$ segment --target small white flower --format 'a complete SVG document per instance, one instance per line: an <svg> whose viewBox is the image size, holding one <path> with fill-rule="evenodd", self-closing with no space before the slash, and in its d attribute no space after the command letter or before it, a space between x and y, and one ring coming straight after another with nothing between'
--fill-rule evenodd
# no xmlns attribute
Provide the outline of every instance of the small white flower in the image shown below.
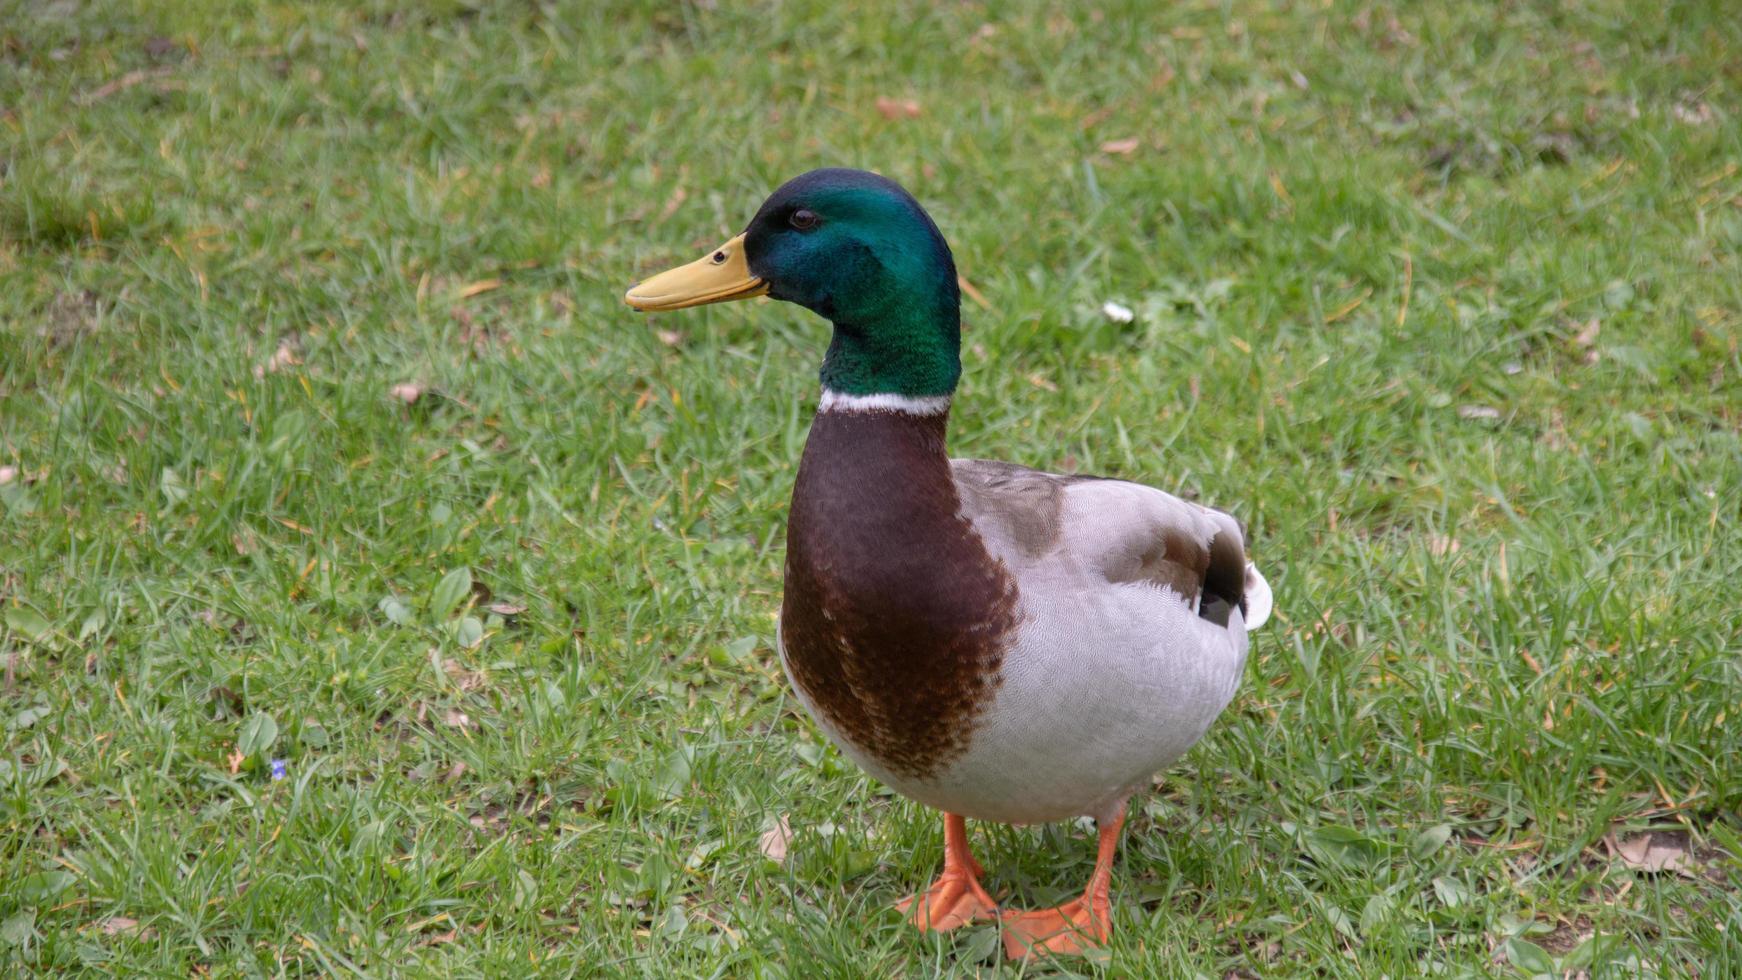
<svg viewBox="0 0 1742 980"><path fill-rule="evenodd" d="M1132 309L1118 302L1110 300L1104 303L1101 309L1103 314L1111 321L1122 324L1132 322L1135 315Z"/></svg>

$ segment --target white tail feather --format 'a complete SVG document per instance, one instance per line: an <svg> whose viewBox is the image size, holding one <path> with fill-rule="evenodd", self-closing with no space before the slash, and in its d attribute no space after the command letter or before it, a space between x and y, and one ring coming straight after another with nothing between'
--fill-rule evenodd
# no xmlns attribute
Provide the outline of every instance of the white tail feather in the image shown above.
<svg viewBox="0 0 1742 980"><path fill-rule="evenodd" d="M1272 590L1255 565L1248 563L1244 582L1246 605L1244 620L1247 631L1256 630L1264 624L1270 616L1273 606Z"/></svg>

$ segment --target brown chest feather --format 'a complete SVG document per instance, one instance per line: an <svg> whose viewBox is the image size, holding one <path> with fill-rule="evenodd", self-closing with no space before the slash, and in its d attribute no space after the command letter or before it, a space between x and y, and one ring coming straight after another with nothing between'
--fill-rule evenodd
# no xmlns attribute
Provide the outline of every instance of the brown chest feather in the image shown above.
<svg viewBox="0 0 1742 980"><path fill-rule="evenodd" d="M797 478L789 520L785 593L781 615L782 639L792 677L833 728L896 774L929 777L967 749L977 719L1000 680L1002 641L1016 623L1016 586L1003 565L991 557L960 508L944 445L945 419L879 412L849 413L824 412L814 421Z"/></svg>

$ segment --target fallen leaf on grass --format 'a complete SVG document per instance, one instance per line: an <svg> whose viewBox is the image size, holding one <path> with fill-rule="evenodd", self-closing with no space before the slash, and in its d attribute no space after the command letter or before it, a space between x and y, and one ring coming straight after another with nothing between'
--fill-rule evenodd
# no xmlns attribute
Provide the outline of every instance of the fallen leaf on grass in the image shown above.
<svg viewBox="0 0 1742 980"><path fill-rule="evenodd" d="M1116 155L1129 155L1135 152L1140 146L1139 138L1132 137L1106 141L1100 144L1099 148L1101 152Z"/></svg>
<svg viewBox="0 0 1742 980"><path fill-rule="evenodd" d="M130 919L126 916L111 916L98 923L98 931L107 936L138 936L143 940L150 940L157 937L157 930L153 930L152 926L140 926L138 919Z"/></svg>
<svg viewBox="0 0 1742 980"><path fill-rule="evenodd" d="M464 730L472 724L468 715L457 709L448 709L444 715L443 720L446 725Z"/></svg>
<svg viewBox="0 0 1742 980"><path fill-rule="evenodd" d="M287 367L301 364L294 345L287 340L281 342L271 357L264 363L255 367L253 372L256 379L260 379L269 373L276 373Z"/></svg>
<svg viewBox="0 0 1742 980"><path fill-rule="evenodd" d="M121 916L114 916L103 921L100 925L101 930L108 935L114 935L137 928L138 924L137 920Z"/></svg>
<svg viewBox="0 0 1742 980"><path fill-rule="evenodd" d="M1130 323L1134 320L1135 314L1131 308L1118 302L1109 300L1102 304L1101 311L1108 320L1121 324Z"/></svg>
<svg viewBox="0 0 1742 980"><path fill-rule="evenodd" d="M160 35L155 35L146 39L142 46L144 53L149 57L156 59L163 58L183 48L173 39Z"/></svg>
<svg viewBox="0 0 1742 980"><path fill-rule="evenodd" d="M390 387L390 396L408 405L416 403L424 393L426 389L423 384L416 382L403 382Z"/></svg>
<svg viewBox="0 0 1742 980"><path fill-rule="evenodd" d="M506 601L496 601L485 607L487 611L505 617L515 616L525 612L528 607L521 603Z"/></svg>
<svg viewBox="0 0 1742 980"><path fill-rule="evenodd" d="M449 659L443 662L443 669L455 686L461 691L467 693L485 686L488 680L487 672L483 670L474 671L453 660Z"/></svg>
<svg viewBox="0 0 1742 980"><path fill-rule="evenodd" d="M1680 121L1687 124L1699 126L1709 124L1715 119L1716 115L1711 106L1703 101L1692 101L1676 104L1672 110L1674 116Z"/></svg>
<svg viewBox="0 0 1742 980"><path fill-rule="evenodd" d="M683 186L679 185L673 191L665 203L655 221L656 226L665 222L677 211L688 197L688 192Z"/></svg>
<svg viewBox="0 0 1742 980"><path fill-rule="evenodd" d="M991 305L984 295L963 275L958 273L957 280L959 288L977 305L982 309L991 310Z"/></svg>
<svg viewBox="0 0 1742 980"><path fill-rule="evenodd" d="M153 78L168 75L172 69L167 66L150 69L141 69L130 71L116 79L104 84L93 90L80 94L75 100L80 106L87 106Z"/></svg>
<svg viewBox="0 0 1742 980"><path fill-rule="evenodd" d="M501 279L492 278L471 283L461 289L458 295L462 298L467 298L500 288L503 284Z"/></svg>
<svg viewBox="0 0 1742 980"><path fill-rule="evenodd" d="M921 105L913 99L893 99L885 97L878 97L875 103L877 111L886 119L893 120L900 118L918 118L921 114Z"/></svg>
<svg viewBox="0 0 1742 980"><path fill-rule="evenodd" d="M8 465L9 466L0 466L0 485L8 484L14 481L17 477L19 471L17 467Z"/></svg>
<svg viewBox="0 0 1742 980"><path fill-rule="evenodd" d="M1457 412L1460 418L1468 420L1497 420L1501 418L1501 412L1497 409L1489 406L1475 405L1463 405L1458 408Z"/></svg>
<svg viewBox="0 0 1742 980"><path fill-rule="evenodd" d="M1359 308L1371 294L1372 290L1369 288L1361 294L1346 302L1324 316L1324 323L1328 325L1344 318Z"/></svg>
<svg viewBox="0 0 1742 980"><path fill-rule="evenodd" d="M1605 840L1610 852L1629 868L1650 873L1673 872L1690 877L1694 877L1694 870L1689 866L1687 844L1673 835L1646 832L1618 839L1611 833Z"/></svg>
<svg viewBox="0 0 1742 980"><path fill-rule="evenodd" d="M1429 537L1429 550L1432 555L1439 557L1457 553L1461 548L1460 543L1454 538L1444 535L1434 534Z"/></svg>
<svg viewBox="0 0 1742 980"><path fill-rule="evenodd" d="M783 815L775 826L764 832L759 839L759 848L762 854L770 860L779 863L784 862L788 854L788 847L793 835L788 818Z"/></svg>
<svg viewBox="0 0 1742 980"><path fill-rule="evenodd" d="M1582 325L1578 333L1573 337L1572 341L1575 346L1585 351L1583 362L1588 365L1597 363L1602 355L1593 346L1599 334L1601 326L1600 322L1597 318L1592 318Z"/></svg>

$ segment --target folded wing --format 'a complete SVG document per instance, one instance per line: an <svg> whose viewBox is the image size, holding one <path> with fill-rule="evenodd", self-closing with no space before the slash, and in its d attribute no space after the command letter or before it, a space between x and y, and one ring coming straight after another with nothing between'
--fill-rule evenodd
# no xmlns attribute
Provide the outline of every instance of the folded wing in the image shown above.
<svg viewBox="0 0 1742 980"><path fill-rule="evenodd" d="M1238 521L1230 514L1185 501L1157 489L1120 480L1050 474L998 461L954 460L953 464L963 512L990 540L995 550L1022 564L1068 557L1109 583L1146 582L1176 594L1203 619L1228 628L1237 608L1245 630L1257 629L1269 616L1272 596L1266 580L1246 558L1244 537Z"/></svg>

